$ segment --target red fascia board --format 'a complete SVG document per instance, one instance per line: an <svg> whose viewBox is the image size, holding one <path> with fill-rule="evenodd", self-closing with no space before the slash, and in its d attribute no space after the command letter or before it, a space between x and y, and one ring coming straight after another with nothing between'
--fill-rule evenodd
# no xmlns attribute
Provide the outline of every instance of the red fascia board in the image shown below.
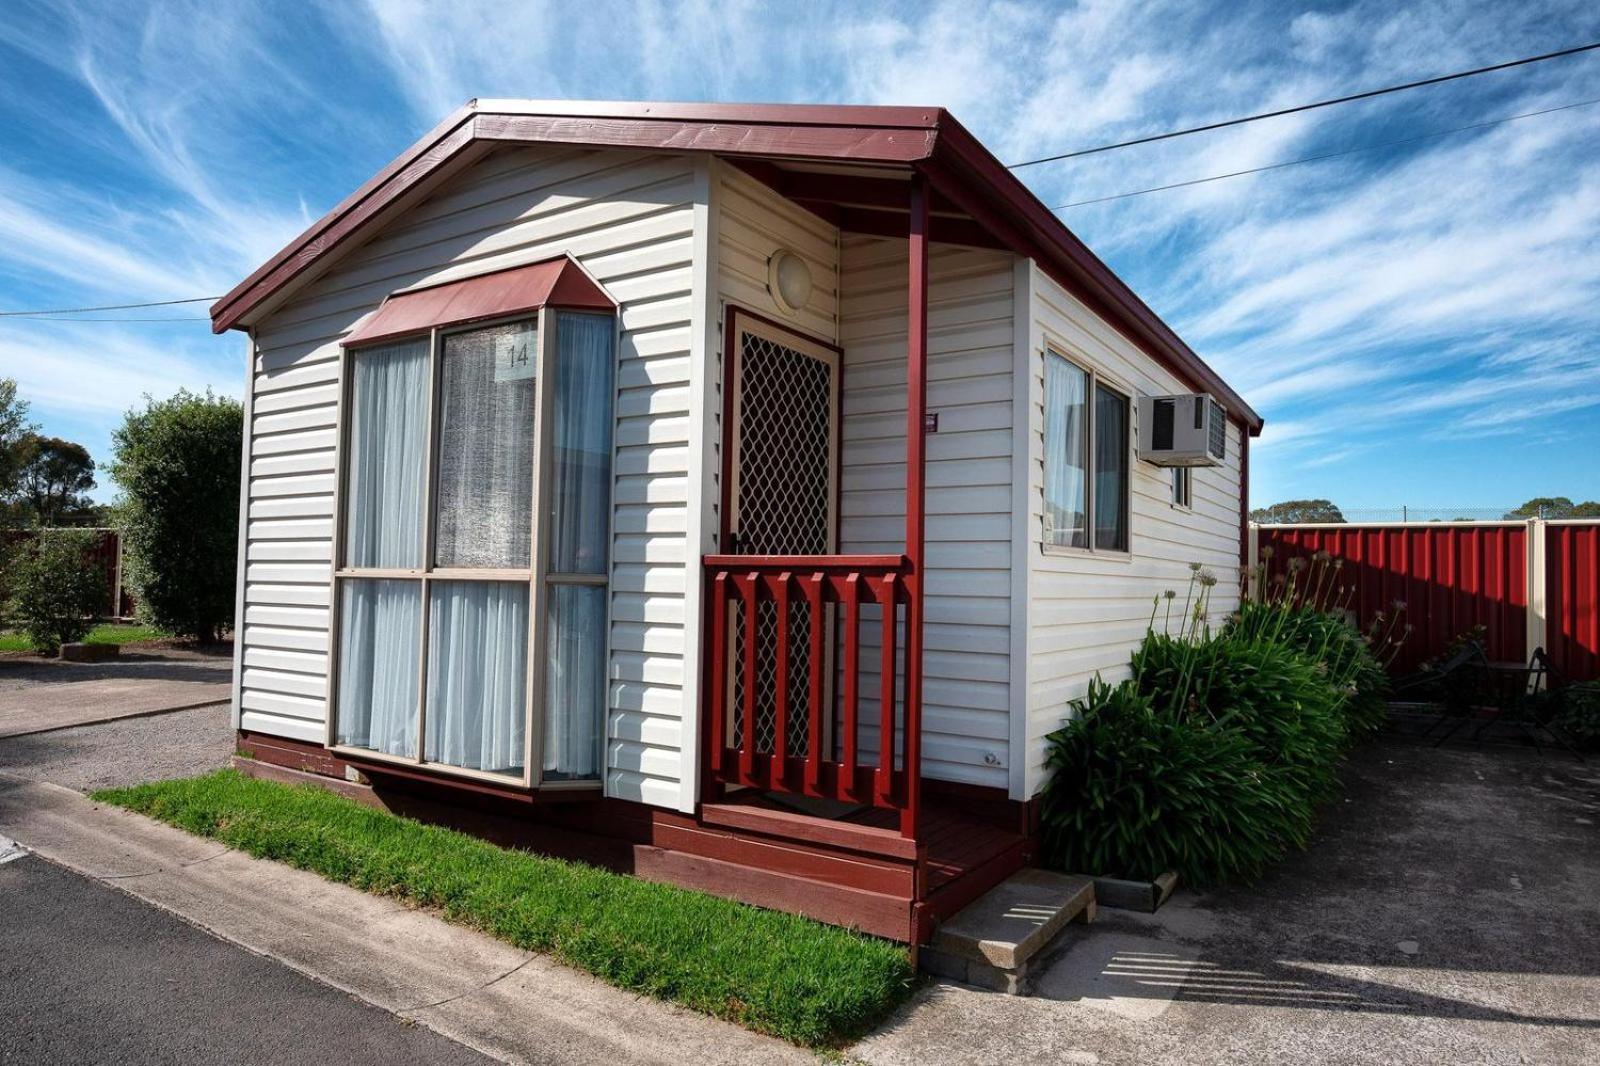
<svg viewBox="0 0 1600 1066"><path fill-rule="evenodd" d="M856 161L906 163L928 158L937 135L934 130L848 126L790 125L573 116L481 114L475 119L475 135L481 139L519 142L558 143L590 147L631 148L801 159L836 159Z"/></svg>
<svg viewBox="0 0 1600 1066"><path fill-rule="evenodd" d="M803 104L732 104L722 103L484 99L476 102L481 112L514 115L532 115L749 124L840 126L937 129L945 112L939 107Z"/></svg>
<svg viewBox="0 0 1600 1066"><path fill-rule="evenodd" d="M706 152L728 156L821 159L910 164L924 170L941 191L1017 252L1036 259L1045 271L1194 386L1213 393L1253 435L1260 432L1261 418L1007 169L947 112L937 108L833 107L822 105L750 105L494 101L481 105L475 100L439 125L230 292L210 309L215 333L232 327L282 288L355 235L363 225L464 150L479 141L546 142L587 146Z"/></svg>
<svg viewBox="0 0 1600 1066"><path fill-rule="evenodd" d="M492 320L533 311L544 306L613 311L616 304L570 260L564 257L395 294L387 298L375 313L342 342L347 347L376 343L437 328Z"/></svg>
<svg viewBox="0 0 1600 1066"><path fill-rule="evenodd" d="M210 307L214 333L221 333L235 325L242 316L266 298L290 276L303 270L400 191L393 187L397 178L408 189L470 142L474 103L468 103L443 121L309 227ZM370 210L360 211L365 204Z"/></svg>
<svg viewBox="0 0 1600 1066"><path fill-rule="evenodd" d="M577 146L708 152L726 155L905 163L926 159L932 152L942 111L938 109L829 107L817 105L518 104L516 113L487 112L475 100L441 123L212 306L211 317L215 334L235 326L266 299L348 239L367 221L476 141L563 143Z"/></svg>
<svg viewBox="0 0 1600 1066"><path fill-rule="evenodd" d="M1036 259L1051 277L1082 298L1107 319L1130 333L1135 342L1192 384L1213 394L1252 435L1259 435L1263 419L1195 353L998 160L954 118L945 117L933 162L926 168L937 181L943 173L946 193L964 201L976 216L1002 214L1019 251ZM977 202L952 188L951 179L976 191Z"/></svg>

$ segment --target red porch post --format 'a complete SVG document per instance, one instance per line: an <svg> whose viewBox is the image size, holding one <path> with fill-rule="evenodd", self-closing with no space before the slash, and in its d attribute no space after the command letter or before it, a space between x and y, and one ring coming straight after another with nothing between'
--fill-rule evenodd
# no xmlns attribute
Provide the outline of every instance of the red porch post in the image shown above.
<svg viewBox="0 0 1600 1066"><path fill-rule="evenodd" d="M920 801L921 702L923 683L923 606L924 596L926 415L929 192L925 176L919 171L914 174L910 184L908 329L907 350L906 496L905 500L907 579L904 708L904 806L901 817L901 836L915 839L919 829Z"/></svg>

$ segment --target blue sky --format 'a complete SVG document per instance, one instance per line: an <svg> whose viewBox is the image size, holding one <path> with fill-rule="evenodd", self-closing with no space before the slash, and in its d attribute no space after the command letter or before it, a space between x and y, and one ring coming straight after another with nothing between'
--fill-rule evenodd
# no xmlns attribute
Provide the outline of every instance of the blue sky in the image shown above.
<svg viewBox="0 0 1600 1066"><path fill-rule="evenodd" d="M68 307L221 294L460 103L475 96L943 104L1008 162L1600 40L1600 9L1589 1L1313 4L1088 0L1078 3L829 4L448 2L17 4L0 20L0 309ZM1347 507L1501 507L1537 495L1600 495L1600 104L1252 176L1068 210L1061 217L1269 419L1252 459L1254 503L1325 495ZM1600 98L1600 52L1581 57L1019 172L1048 205L1062 204ZM239 395L245 378L241 335L211 336L200 305L102 315L185 320L160 322L0 320L0 376L14 376L46 431L80 440L105 459L112 430L130 405L186 387Z"/></svg>

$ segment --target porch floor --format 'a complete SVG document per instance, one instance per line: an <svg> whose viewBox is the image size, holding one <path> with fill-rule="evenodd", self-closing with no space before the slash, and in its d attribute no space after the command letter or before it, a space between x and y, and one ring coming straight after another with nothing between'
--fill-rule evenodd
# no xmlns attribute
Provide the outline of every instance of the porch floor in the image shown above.
<svg viewBox="0 0 1600 1066"><path fill-rule="evenodd" d="M972 813L972 805L952 798L934 798L924 803L918 840L911 842L900 835L898 811L873 807L846 809L829 816L800 811L785 801L763 793L740 792L721 803L703 805L702 818L706 824L818 846L875 859L904 862L911 876L905 900L909 907L910 929L898 938L925 943L937 923L948 918L1031 861L1034 845L1021 828L1003 824L1001 818ZM818 869L821 880L835 879Z"/></svg>

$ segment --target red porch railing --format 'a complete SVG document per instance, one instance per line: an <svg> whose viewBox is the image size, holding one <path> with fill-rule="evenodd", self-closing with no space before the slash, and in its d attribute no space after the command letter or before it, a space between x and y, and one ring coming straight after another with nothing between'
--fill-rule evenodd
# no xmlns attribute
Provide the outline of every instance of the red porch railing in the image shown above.
<svg viewBox="0 0 1600 1066"><path fill-rule="evenodd" d="M921 728L917 700L896 697L898 652L912 597L908 559L899 555L802 556L713 555L704 559L708 584L707 770L710 781L907 811L915 801L918 752L904 740ZM870 626L878 630L876 671L875 724L863 717L864 643ZM874 725L878 751L863 762L863 730ZM863 617L876 604L878 618Z"/></svg>

